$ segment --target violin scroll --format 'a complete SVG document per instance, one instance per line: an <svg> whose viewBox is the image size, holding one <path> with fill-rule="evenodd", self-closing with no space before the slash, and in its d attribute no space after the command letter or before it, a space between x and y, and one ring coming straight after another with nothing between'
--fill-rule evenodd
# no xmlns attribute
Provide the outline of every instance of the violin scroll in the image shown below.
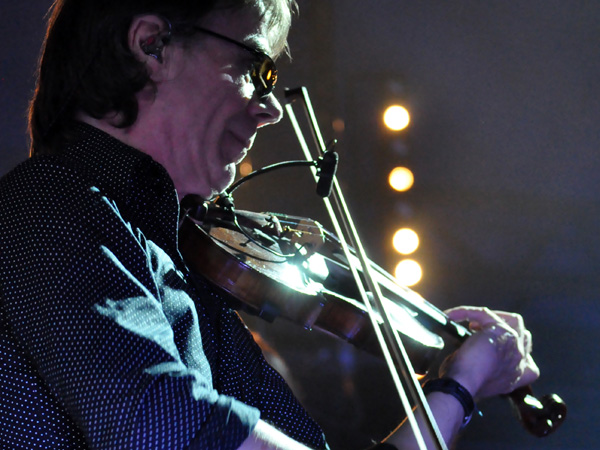
<svg viewBox="0 0 600 450"><path fill-rule="evenodd" d="M549 394L545 395L539 400L534 396L530 385L519 388L507 395L507 396L515 414L526 430L537 437L544 437L555 431L566 419L567 409L566 405L558 395L554 394Z"/></svg>

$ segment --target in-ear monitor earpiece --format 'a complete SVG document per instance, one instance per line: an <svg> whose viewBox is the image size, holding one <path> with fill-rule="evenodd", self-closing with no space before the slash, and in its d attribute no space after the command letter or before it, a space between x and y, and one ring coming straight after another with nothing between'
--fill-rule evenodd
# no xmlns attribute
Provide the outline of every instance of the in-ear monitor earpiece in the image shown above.
<svg viewBox="0 0 600 450"><path fill-rule="evenodd" d="M139 45L144 53L155 58L161 63L163 62L162 53L162 49L164 48L164 44L163 39L156 36L151 36Z"/></svg>

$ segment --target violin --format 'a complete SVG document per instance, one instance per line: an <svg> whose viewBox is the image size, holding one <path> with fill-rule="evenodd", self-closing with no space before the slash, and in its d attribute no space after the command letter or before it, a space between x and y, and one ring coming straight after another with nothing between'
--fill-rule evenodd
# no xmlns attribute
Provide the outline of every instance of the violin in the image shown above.
<svg viewBox="0 0 600 450"><path fill-rule="evenodd" d="M272 213L259 213L233 210L215 203L199 203L189 198L182 200L183 217L179 231L180 250L189 267L223 292L235 308L271 321L277 318L290 321L309 330L320 330L344 340L360 349L377 355L381 354L372 325L364 306L357 298L357 292L350 275L349 264L340 247L339 240L318 223L310 219ZM371 261L371 266L384 293L386 306L392 317L395 331L399 334L417 374L424 375L438 359L443 350L456 348L472 334L466 327L449 319L444 313L415 292L398 284L392 276ZM528 431L538 437L546 436L556 430L566 418L567 407L557 394L548 394L537 400L530 387L522 387L507 395L519 420Z"/></svg>
<svg viewBox="0 0 600 450"><path fill-rule="evenodd" d="M232 299L233 306L270 320L280 317L301 325L308 329L319 329L351 343L360 348L384 357L419 448L425 448L424 436L414 416L419 415L437 449L445 450L446 446L420 386L418 374L426 374L442 349L459 345L472 334L468 329L452 321L442 312L411 290L396 283L394 278L367 258L335 175L338 157L333 150L334 140L325 147L305 87L285 91L287 111L306 159L269 166L249 175L247 179L282 166L307 165L311 167L317 187L317 194L322 197L336 231L335 235L326 231L317 223L308 219L275 214L262 214L235 211L230 194L244 179L234 184L213 205L190 196L181 200L183 212L179 235L180 250L189 267ZM554 393L536 400L529 387L523 387L508 395L517 415L526 429L537 436L545 436L557 429L566 417L566 405ZM301 98L320 158L313 159L291 105L296 98Z"/></svg>

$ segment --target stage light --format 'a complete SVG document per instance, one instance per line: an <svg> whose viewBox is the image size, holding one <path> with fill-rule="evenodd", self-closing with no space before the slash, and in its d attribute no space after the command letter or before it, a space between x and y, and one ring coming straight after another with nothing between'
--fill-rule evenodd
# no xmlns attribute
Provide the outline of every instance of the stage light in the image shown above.
<svg viewBox="0 0 600 450"><path fill-rule="evenodd" d="M238 168L239 174L242 177L246 176L252 172L253 168L251 160L247 157L243 162L239 164Z"/></svg>
<svg viewBox="0 0 600 450"><path fill-rule="evenodd" d="M406 286L412 286L416 284L421 280L422 276L422 271L421 267L418 262L410 259L406 259L399 262L396 267L394 273L395 277L400 284Z"/></svg>
<svg viewBox="0 0 600 450"><path fill-rule="evenodd" d="M399 131L405 129L409 125L410 121L410 115L407 109L402 106L398 105L392 105L386 109L383 115L383 119L384 123L390 130L395 131Z"/></svg>
<svg viewBox="0 0 600 450"><path fill-rule="evenodd" d="M418 248L419 244L419 237L417 233L413 230L409 228L401 228L394 233L393 240L393 246L395 250L402 254L407 255L413 253Z"/></svg>
<svg viewBox="0 0 600 450"><path fill-rule="evenodd" d="M414 176L411 170L405 167L396 167L390 172L389 177L389 183L392 188L397 191L403 192L409 190L413 186L414 180Z"/></svg>
<svg viewBox="0 0 600 450"><path fill-rule="evenodd" d="M341 118L335 118L332 122L332 127L335 132L340 134L344 132L345 128L345 123L343 119Z"/></svg>

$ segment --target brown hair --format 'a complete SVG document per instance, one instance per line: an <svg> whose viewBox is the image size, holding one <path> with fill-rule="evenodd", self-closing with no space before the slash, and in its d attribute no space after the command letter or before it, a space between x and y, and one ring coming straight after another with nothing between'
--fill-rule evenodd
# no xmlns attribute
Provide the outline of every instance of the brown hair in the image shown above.
<svg viewBox="0 0 600 450"><path fill-rule="evenodd" d="M99 119L112 112L117 113L121 119L117 126L128 127L137 120L138 106L136 94L151 81L145 65L134 57L128 46L128 33L131 22L135 16L143 14L157 14L169 21L175 34L178 29L187 29L217 7L234 8L254 7L263 12L269 23L275 50L279 53L286 45L286 38L295 4L293 0L102 0L56 0L50 10L46 34L39 61L36 88L29 109L30 154L58 152L69 139L74 117L80 111Z"/></svg>

